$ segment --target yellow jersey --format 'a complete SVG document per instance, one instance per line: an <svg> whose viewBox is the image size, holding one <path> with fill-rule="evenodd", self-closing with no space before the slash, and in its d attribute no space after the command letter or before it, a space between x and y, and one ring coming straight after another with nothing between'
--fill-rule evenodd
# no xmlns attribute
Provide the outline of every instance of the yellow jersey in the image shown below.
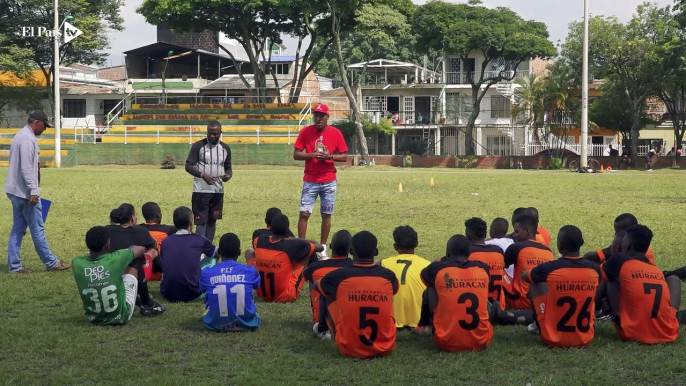
<svg viewBox="0 0 686 386"><path fill-rule="evenodd" d="M413 254L402 254L397 256L388 258L381 260L381 266L394 272L399 284L399 289L393 298L393 303L396 323L396 327L416 327L420 318L423 292L427 289L420 277L421 271L429 265L430 261Z"/></svg>

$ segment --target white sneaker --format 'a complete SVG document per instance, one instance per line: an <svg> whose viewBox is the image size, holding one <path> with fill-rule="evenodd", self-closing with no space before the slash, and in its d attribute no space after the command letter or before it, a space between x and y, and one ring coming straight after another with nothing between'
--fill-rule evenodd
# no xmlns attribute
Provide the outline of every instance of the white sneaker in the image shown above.
<svg viewBox="0 0 686 386"><path fill-rule="evenodd" d="M650 172L654 171L651 169L646 170L649 172Z"/></svg>
<svg viewBox="0 0 686 386"><path fill-rule="evenodd" d="M539 335L540 333L540 331L538 327L535 322L533 323L532 323L527 326L527 330L529 333Z"/></svg>
<svg viewBox="0 0 686 386"><path fill-rule="evenodd" d="M323 340L330 340L332 339L330 331L320 332L319 329L319 323L315 323L313 326L313 331L315 335L319 338Z"/></svg>
<svg viewBox="0 0 686 386"><path fill-rule="evenodd" d="M325 251L321 252L318 252L317 255L319 261L321 261L328 260L329 258Z"/></svg>

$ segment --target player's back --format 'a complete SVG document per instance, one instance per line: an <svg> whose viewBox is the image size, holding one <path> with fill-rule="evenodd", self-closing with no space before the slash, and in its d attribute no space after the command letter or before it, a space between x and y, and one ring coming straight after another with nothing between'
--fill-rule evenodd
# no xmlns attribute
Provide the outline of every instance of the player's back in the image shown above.
<svg viewBox="0 0 686 386"><path fill-rule="evenodd" d="M563 258L539 265L529 273L529 277L536 283L546 283L548 290L547 299L543 310L537 310L541 338L544 344L553 347L585 347L590 344L594 336L594 329L595 305L594 300L600 277L600 272L597 264L588 260L579 258Z"/></svg>
<svg viewBox="0 0 686 386"><path fill-rule="evenodd" d="M396 334L396 327L394 321L393 294L398 290L398 282L394 273L387 269L371 264L367 265L356 264L349 267L343 267L328 274L319 281L319 291L328 297L328 310L334 326L336 344L339 350L343 355L357 358L368 358L390 355L395 348Z"/></svg>
<svg viewBox="0 0 686 386"><path fill-rule="evenodd" d="M73 274L82 300L85 313L88 317L90 322L101 325L116 324L125 324L131 311L126 301L126 292L122 276L128 265L134 258L133 252L129 249L123 249L114 252L101 255L94 259L89 256L80 256L74 259L72 263Z"/></svg>
<svg viewBox="0 0 686 386"><path fill-rule="evenodd" d="M306 280L312 283L316 282L320 280L329 273L343 267L353 266L353 261L346 257L339 258L337 257L332 257L331 259L314 262L305 269L303 273L305 280ZM315 324L319 322L319 315L320 293L315 287L310 287L310 296L313 319L313 323Z"/></svg>
<svg viewBox="0 0 686 386"><path fill-rule="evenodd" d="M637 341L646 344L664 343L671 342L677 339L679 332L679 324L676 318L676 310L671 304L669 290L662 271L652 264L643 253L616 253L602 266L603 279L612 282L618 282L620 286L618 319L615 326L620 336L623 340Z"/></svg>
<svg viewBox="0 0 686 386"><path fill-rule="evenodd" d="M396 327L416 327L419 321L421 312L422 297L423 293L426 289L426 285L421 281L421 271L431 263L429 261L414 254L402 254L397 256L388 258L381 260L381 266L390 270L394 273L400 285L398 292L393 298L396 322Z"/></svg>
<svg viewBox="0 0 686 386"><path fill-rule="evenodd" d="M539 226L537 228L536 241L541 243L547 247L550 247L551 241L551 236L550 232L547 228Z"/></svg>
<svg viewBox="0 0 686 386"><path fill-rule="evenodd" d="M599 262L602 263L606 261L610 258L612 254L611 251L611 247L607 247L607 248L597 250L596 252L598 256ZM646 257L652 265L656 265L656 262L654 253L651 247L649 246L647 251L645 254Z"/></svg>
<svg viewBox="0 0 686 386"><path fill-rule="evenodd" d="M258 289L260 281L259 275L255 267L238 263L234 261L224 261L216 265L205 269L201 272L200 287L201 291L205 293L205 312L203 316L203 322L208 329L216 331L234 331L253 330L259 327L260 320L252 293L253 289Z"/></svg>
<svg viewBox="0 0 686 386"><path fill-rule="evenodd" d="M490 281L489 284L489 300L500 304L503 310L505 307L505 300L502 291L502 285L503 277L505 274L505 266L503 249L496 245L472 245L469 260L484 262L489 268Z"/></svg>
<svg viewBox="0 0 686 386"><path fill-rule="evenodd" d="M514 275L512 279L512 287L515 293L522 297L526 297L529 291L529 284L521 280L521 274L541 264L554 260L554 256L551 250L543 244L529 240L525 241L517 242L510 246L505 253L505 265L514 264Z"/></svg>
<svg viewBox="0 0 686 386"><path fill-rule="evenodd" d="M266 302L291 302L296 300L303 283L302 272L304 268L302 262L314 253L314 245L304 240L298 239L289 239L273 240L271 236L263 235L256 238L253 242L255 257L249 260L248 264L253 266L258 270L260 277L260 286L257 291L258 296Z"/></svg>
<svg viewBox="0 0 686 386"><path fill-rule="evenodd" d="M439 349L446 351L473 351L485 349L490 343L493 333L493 329L489 319L488 308L488 293L489 279L488 266L480 261L473 261L455 262L444 259L432 263L422 272L422 278L429 286L434 287L438 296L438 300L433 318L434 336L434 342Z"/></svg>

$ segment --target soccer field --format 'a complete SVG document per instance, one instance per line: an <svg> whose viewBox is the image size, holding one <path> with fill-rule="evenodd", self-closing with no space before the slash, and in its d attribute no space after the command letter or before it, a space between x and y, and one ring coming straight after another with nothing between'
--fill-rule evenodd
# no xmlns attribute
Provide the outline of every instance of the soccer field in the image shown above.
<svg viewBox="0 0 686 386"><path fill-rule="evenodd" d="M257 304L263 325L257 332L240 334L207 332L201 322L203 304L169 304L160 299L158 281L149 286L154 297L170 307L164 315L148 319L136 313L128 325L121 327L99 327L87 323L71 271L45 273L28 235L21 251L25 266L39 272L28 275L7 275L6 249L12 214L9 199L0 199L3 224L0 233L0 384L205 385L365 385L369 384L432 385L584 385L685 384L686 369L686 337L668 345L647 346L620 342L610 322L598 322L594 341L588 349L548 349L524 327L496 327L490 348L480 353L443 353L435 349L432 339L399 330L395 352L388 358L361 361L341 357L332 341L321 341L312 334L309 300L306 289L294 304ZM655 233L653 248L659 268L666 269L686 265L685 227L686 197L682 189L686 184L686 172L673 171L573 174L568 172L405 169L376 167L339 170L339 190L332 231L344 228L353 232L368 230L378 236L380 257L394 256L392 232L397 225L412 225L420 235L417 254L431 260L443 256L449 236L464 232L464 220L476 216L489 223L495 216L509 219L516 206L538 207L542 225L550 229L554 241L559 227L570 223L579 226L585 235L584 251L606 247L612 239L614 218L622 212L632 212ZM97 168L43 169L42 196L53 201L46 227L47 240L56 256L67 262L86 251L84 235L91 226L108 224L110 211L125 201L134 205L140 215L141 204L155 200L163 210L164 223L172 223L171 213L178 205L190 206L192 178L182 170ZM234 232L241 238L243 251L249 247L252 230L263 227L264 211L271 206L279 206L296 227L302 181L302 168L281 168L277 170L234 170L234 178L226 185L225 218L218 222L217 241L224 232ZM308 238L319 240L318 208L310 221ZM7 169L0 169L0 179L4 183ZM432 177L436 186L428 186ZM404 192L397 191L401 182Z"/></svg>

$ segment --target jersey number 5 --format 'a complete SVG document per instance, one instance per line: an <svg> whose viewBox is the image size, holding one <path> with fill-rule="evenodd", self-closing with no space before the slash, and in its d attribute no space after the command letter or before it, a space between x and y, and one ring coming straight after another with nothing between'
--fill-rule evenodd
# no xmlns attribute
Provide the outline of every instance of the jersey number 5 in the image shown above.
<svg viewBox="0 0 686 386"><path fill-rule="evenodd" d="M378 325L376 321L368 318L368 315L378 315L380 311L378 307L360 307L359 314L359 327L360 331L364 331L367 327L371 328L371 332L369 338L364 334L360 334L359 337L361 343L367 346L372 346L377 338L378 332Z"/></svg>

